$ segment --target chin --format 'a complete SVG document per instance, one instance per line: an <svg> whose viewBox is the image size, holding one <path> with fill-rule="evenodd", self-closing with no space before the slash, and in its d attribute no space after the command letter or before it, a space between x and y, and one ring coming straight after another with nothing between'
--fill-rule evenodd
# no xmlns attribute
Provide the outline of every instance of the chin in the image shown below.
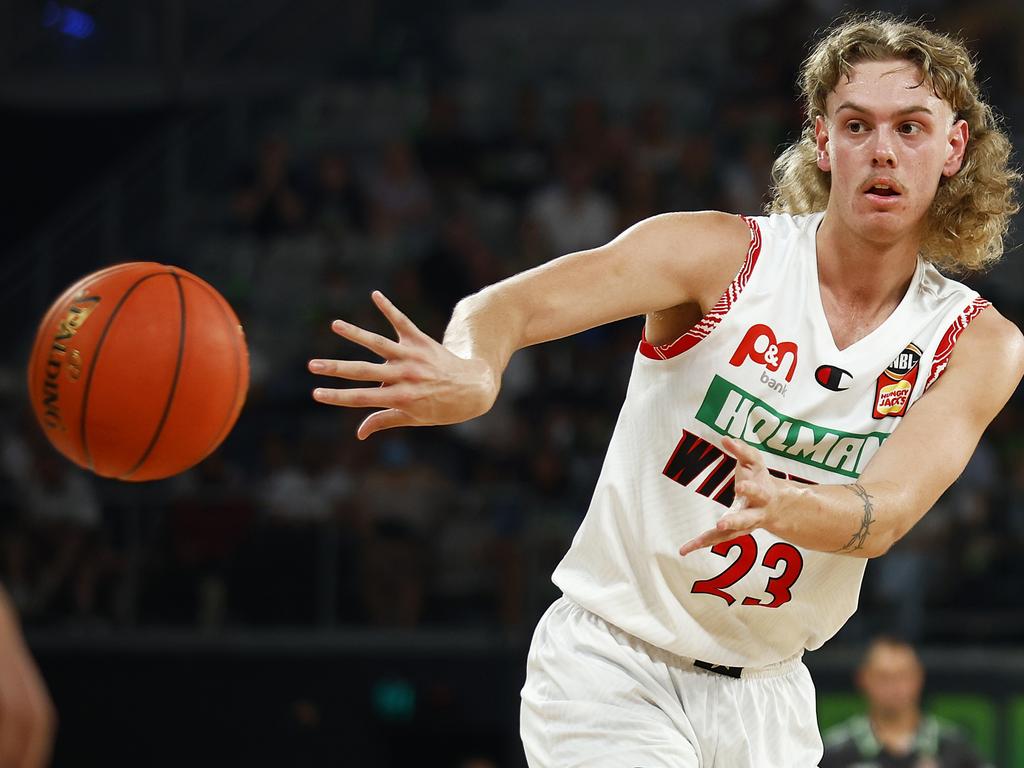
<svg viewBox="0 0 1024 768"><path fill-rule="evenodd" d="M892 242L908 236L917 230L917 223L906 211L873 209L855 213L853 219L851 228L867 240L873 242Z"/></svg>

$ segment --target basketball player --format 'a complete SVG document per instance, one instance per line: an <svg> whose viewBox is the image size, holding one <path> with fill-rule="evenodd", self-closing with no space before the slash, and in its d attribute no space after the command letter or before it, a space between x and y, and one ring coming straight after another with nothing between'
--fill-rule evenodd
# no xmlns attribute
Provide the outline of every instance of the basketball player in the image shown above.
<svg viewBox="0 0 1024 768"><path fill-rule="evenodd" d="M0 587L0 766L15 768L41 768L49 763L56 722L56 715L48 691L26 646L15 611L5 590Z"/></svg>
<svg viewBox="0 0 1024 768"><path fill-rule="evenodd" d="M846 21L826 35L806 60L801 79L809 117L803 137L776 162L772 216L746 218L714 212L659 215L641 222L602 248L571 254L482 290L458 303L442 345L426 336L378 291L372 298L397 331L397 342L338 320L333 330L383 357L386 363L315 360L311 371L382 386L313 391L324 404L376 408L357 429L361 439L386 428L456 423L487 412L498 394L503 369L517 349L639 314L647 316L627 392L588 514L552 579L564 594L545 614L534 633L523 694L521 732L531 767L681 768L815 767L822 753L812 685L800 655L825 643L855 610L866 559L881 555L912 527L961 472L986 426L1005 404L1024 372L1024 337L986 301L942 274L986 267L1000 257L1017 175L1008 168L1009 145L979 94L971 61L962 44L888 17Z"/></svg>

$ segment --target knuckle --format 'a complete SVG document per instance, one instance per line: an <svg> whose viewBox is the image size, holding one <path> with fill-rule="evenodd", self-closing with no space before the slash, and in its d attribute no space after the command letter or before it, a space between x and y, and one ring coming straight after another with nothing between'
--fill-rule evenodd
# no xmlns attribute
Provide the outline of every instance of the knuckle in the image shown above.
<svg viewBox="0 0 1024 768"><path fill-rule="evenodd" d="M412 381L419 382L426 381L429 377L429 370L423 363L414 363L406 366L406 372L405 377Z"/></svg>

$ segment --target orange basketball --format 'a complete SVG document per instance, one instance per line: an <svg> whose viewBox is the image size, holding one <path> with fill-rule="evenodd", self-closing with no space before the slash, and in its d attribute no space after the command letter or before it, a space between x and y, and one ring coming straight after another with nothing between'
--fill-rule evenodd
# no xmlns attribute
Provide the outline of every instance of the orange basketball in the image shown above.
<svg viewBox="0 0 1024 768"><path fill-rule="evenodd" d="M206 282L184 270L151 262L121 263L88 275L68 288L49 309L39 326L28 367L28 383L33 410L47 437L58 450L75 463L102 476L132 481L160 479L182 472L207 456L222 442L235 423L245 399L249 377L248 352L240 322L226 300Z"/></svg>

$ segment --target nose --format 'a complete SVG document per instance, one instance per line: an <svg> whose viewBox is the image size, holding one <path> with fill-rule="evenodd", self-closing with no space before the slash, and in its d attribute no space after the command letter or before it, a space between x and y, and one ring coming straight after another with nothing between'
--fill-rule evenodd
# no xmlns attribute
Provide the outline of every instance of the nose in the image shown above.
<svg viewBox="0 0 1024 768"><path fill-rule="evenodd" d="M872 154L872 167L880 167L895 168L897 165L897 157L895 149L894 138L889 131L879 128L875 133L875 141Z"/></svg>

